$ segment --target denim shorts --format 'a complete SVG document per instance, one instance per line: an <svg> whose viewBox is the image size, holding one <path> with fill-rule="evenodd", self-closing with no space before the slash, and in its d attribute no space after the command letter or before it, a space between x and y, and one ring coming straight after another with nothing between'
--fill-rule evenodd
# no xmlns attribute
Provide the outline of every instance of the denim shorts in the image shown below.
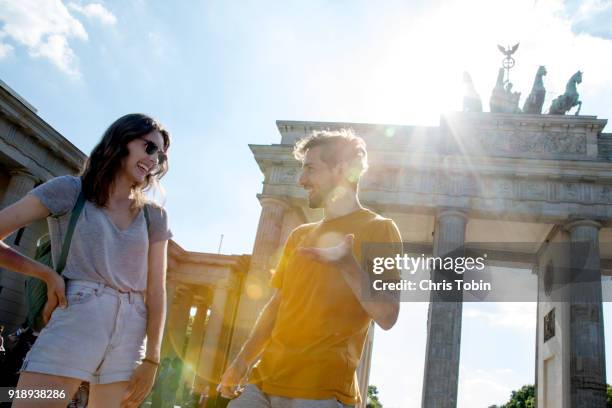
<svg viewBox="0 0 612 408"><path fill-rule="evenodd" d="M354 408L354 406L347 405L335 399L316 400L310 399L304 399L290 398L266 394L261 391L255 384L248 384L239 396L229 402L228 408Z"/></svg>
<svg viewBox="0 0 612 408"><path fill-rule="evenodd" d="M134 370L140 363L145 354L145 340L147 317L147 310L142 293L135 292L123 293L101 283L79 280L68 280L66 286L66 295L68 306L64 309L57 307L53 312L47 325L42 331L25 359L21 370L25 372L35 372L75 378L95 384L104 384L129 380Z"/></svg>

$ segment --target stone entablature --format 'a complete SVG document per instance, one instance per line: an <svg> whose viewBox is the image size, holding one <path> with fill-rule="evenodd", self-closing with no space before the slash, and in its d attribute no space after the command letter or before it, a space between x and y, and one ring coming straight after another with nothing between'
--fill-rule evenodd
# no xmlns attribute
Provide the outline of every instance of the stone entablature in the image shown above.
<svg viewBox="0 0 612 408"><path fill-rule="evenodd" d="M374 146L377 150L387 150L396 152L429 153L449 155L529 158L563 160L606 160L598 157L599 143L608 143L599 136L608 121L592 116L522 115L467 112L454 112L442 115L439 127L364 124L354 123L277 121L278 128L282 136L281 144L293 145L297 139L308 135L314 130L331 130L345 127L354 129L370 146Z"/></svg>
<svg viewBox="0 0 612 408"><path fill-rule="evenodd" d="M187 251L182 248L174 241L170 240L168 246L168 281L181 282L185 284L204 285L211 285L215 287L233 290L239 290L241 280L248 270L250 259L250 255L230 255L194 252Z"/></svg>
<svg viewBox="0 0 612 408"><path fill-rule="evenodd" d="M441 118L441 134L445 135L449 143L445 145L449 152L471 155L479 155L564 160L598 160L598 137L608 121L592 116L525 115L477 113L448 113ZM452 143L453 140L461 140L461 143Z"/></svg>
<svg viewBox="0 0 612 408"><path fill-rule="evenodd" d="M87 156L37 115L30 105L15 96L14 92L3 83L0 83L0 151L7 156L2 158L3 163L12 163L12 167L25 169L40 181L44 181L59 175L78 173Z"/></svg>
<svg viewBox="0 0 612 408"><path fill-rule="evenodd" d="M610 225L612 218L612 171L610 161L598 154L597 139L607 121L591 117L561 117L545 115L522 115L463 113L443 115L441 128L426 128L342 123L277 122L282 135L282 145L251 145L251 149L265 177L263 194L304 202L306 193L296 184L301 170L292 156L292 142L314 130L350 127L369 141L369 156L370 168L361 182L361 198L365 204L379 209L398 210L409 208L416 212L431 213L440 206L452 206L472 211L472 215L485 218L494 217L502 210L509 219L530 219L539 222L559 222L576 215L592 217ZM497 134L487 139L490 144L476 143L477 139L486 139L494 129L498 129ZM505 149L490 152L484 151L502 142ZM537 151L528 154L524 152L530 146ZM452 146L458 147L458 139L463 147L460 152ZM429 135L433 140L422 139L422 135ZM409 139L415 145L405 144Z"/></svg>

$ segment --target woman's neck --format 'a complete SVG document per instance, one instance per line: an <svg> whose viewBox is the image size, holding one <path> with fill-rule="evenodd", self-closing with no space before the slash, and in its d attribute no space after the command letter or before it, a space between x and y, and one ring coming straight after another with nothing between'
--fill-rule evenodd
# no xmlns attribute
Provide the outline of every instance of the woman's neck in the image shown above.
<svg viewBox="0 0 612 408"><path fill-rule="evenodd" d="M132 183L126 178L121 176L117 176L114 181L110 192L107 207L113 207L116 205L126 201L130 201L132 194Z"/></svg>

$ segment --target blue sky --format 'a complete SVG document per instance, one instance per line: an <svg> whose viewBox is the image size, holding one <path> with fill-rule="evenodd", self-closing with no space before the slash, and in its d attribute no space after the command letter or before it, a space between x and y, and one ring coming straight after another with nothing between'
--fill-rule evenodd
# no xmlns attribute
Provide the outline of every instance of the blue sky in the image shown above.
<svg viewBox="0 0 612 408"><path fill-rule="evenodd" d="M187 250L216 252L220 235L224 234L223 253L250 253L261 208L256 198L263 178L247 145L279 143L275 120L299 120L436 125L441 112L461 108L461 72L468 69L486 106L502 56L495 45L521 42L512 76L515 90L528 94L538 65L547 65L547 103L564 90L566 80L578 69L584 70L584 80L579 89L583 102L582 113L612 118L612 33L609 28L612 6L604 1L563 2L558 0L500 1L298 1L66 1L0 0L0 77L38 109L40 115L87 154L108 125L122 114L137 111L147 112L164 123L172 133L171 169L164 181L169 212L176 241ZM529 305L469 305L465 307L460 382L460 407L474 407L503 402L512 389L533 381L533 331L523 316L536 313ZM397 327L387 333L377 332L372 381L379 386L385 407L420 407L425 332L426 304L405 304Z"/></svg>

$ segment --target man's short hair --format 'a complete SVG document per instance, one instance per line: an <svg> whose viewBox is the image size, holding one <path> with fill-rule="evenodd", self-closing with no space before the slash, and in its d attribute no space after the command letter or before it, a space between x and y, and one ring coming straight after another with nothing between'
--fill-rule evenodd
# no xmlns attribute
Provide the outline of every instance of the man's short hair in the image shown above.
<svg viewBox="0 0 612 408"><path fill-rule="evenodd" d="M368 168L366 143L362 138L356 135L352 129L343 128L338 130L331 131L327 130L315 131L310 135L297 141L294 147L293 154L297 161L303 162L307 151L313 147L321 146L321 159L331 168L341 163L349 163L349 172L348 176L350 181L356 184L361 176Z"/></svg>

